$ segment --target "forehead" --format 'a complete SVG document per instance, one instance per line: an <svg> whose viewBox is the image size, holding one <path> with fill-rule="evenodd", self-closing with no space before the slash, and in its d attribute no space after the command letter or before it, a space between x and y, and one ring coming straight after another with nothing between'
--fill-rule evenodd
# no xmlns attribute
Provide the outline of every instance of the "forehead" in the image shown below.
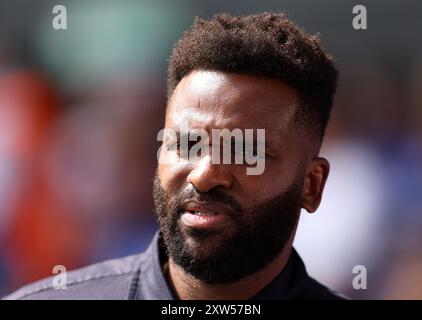
<svg viewBox="0 0 422 320"><path fill-rule="evenodd" d="M188 120L190 125L211 128L255 128L277 129L290 128L297 105L297 94L295 90L280 80L270 78L262 76L214 71L193 71L179 82L169 102L166 118L166 126L178 127L179 123Z"/></svg>

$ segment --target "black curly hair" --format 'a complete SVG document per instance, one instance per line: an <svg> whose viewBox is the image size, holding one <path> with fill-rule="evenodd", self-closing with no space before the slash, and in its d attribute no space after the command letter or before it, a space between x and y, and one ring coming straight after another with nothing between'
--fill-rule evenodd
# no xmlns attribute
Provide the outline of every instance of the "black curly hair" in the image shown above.
<svg viewBox="0 0 422 320"><path fill-rule="evenodd" d="M201 19L196 17L192 28L184 33L175 46L169 60L167 87L167 96L170 97L180 80L194 70L214 70L228 72L262 75L283 80L297 91L300 102L300 106L295 116L295 123L302 128L311 128L312 135L316 135L321 143L327 125L332 105L337 82L338 72L334 65L332 58L320 44L319 34L314 36L309 35L288 19L286 13L266 13L238 16L223 13L215 15L208 20Z"/></svg>

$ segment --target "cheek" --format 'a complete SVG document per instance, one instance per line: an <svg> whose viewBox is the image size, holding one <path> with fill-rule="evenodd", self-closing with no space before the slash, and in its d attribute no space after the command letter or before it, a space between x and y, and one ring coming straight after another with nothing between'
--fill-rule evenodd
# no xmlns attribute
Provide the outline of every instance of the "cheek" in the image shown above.
<svg viewBox="0 0 422 320"><path fill-rule="evenodd" d="M272 180L272 183L263 177L253 177L245 176L239 179L240 188L242 189L242 198L244 199L242 202L245 207L251 207L257 204L262 203L265 199L269 199L273 197L277 192L278 186L276 186L274 180Z"/></svg>
<svg viewBox="0 0 422 320"><path fill-rule="evenodd" d="M295 181L297 172L294 170L286 170L284 166L279 166L267 165L263 174L254 176L252 175L246 175L244 169L236 172L237 188L239 188L239 196L241 194L242 202L246 207L250 207L273 198L289 189L290 185Z"/></svg>
<svg viewBox="0 0 422 320"><path fill-rule="evenodd" d="M237 167L233 167L232 172L236 182L233 185L233 191L237 196L241 203L245 208L250 207L258 203L262 202L262 199L266 199L270 198L272 194L276 192L279 183L275 181L273 176L265 170L263 174L259 175L247 175L245 171L245 166L241 166Z"/></svg>
<svg viewBox="0 0 422 320"><path fill-rule="evenodd" d="M158 175L160 179L163 188L169 192L172 193L176 192L179 189L183 188L187 181L187 177L190 171L190 167L185 164L181 163L176 163L172 164L158 164Z"/></svg>

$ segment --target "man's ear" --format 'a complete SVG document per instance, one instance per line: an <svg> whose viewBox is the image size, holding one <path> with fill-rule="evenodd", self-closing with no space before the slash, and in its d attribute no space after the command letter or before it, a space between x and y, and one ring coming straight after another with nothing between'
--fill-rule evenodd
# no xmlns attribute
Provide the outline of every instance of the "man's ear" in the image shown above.
<svg viewBox="0 0 422 320"><path fill-rule="evenodd" d="M314 157L309 163L307 167L302 196L302 201L301 206L310 213L312 213L316 211L320 204L325 184L327 180L330 168L329 162L325 159L320 157Z"/></svg>

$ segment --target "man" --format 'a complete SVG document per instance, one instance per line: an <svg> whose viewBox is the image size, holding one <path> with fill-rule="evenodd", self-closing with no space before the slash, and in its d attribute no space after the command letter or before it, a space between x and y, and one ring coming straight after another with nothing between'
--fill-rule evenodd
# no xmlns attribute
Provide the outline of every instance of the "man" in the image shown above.
<svg viewBox="0 0 422 320"><path fill-rule="evenodd" d="M51 278L21 289L7 298L13 299L294 299L341 299L341 297L308 276L300 258L292 246L301 208L313 213L318 208L329 171L329 163L318 155L329 116L337 80L337 72L331 58L321 46L318 38L307 35L282 14L265 13L245 16L217 15L208 20L196 19L193 28L184 34L176 45L170 58L168 80L168 99L165 128L175 133L173 139L164 138L153 191L160 230L145 253L94 265L67 274L67 290L54 290ZM264 153L259 155L265 164L265 169L255 174L246 174L251 163L215 162L213 156L205 152L194 160L185 157L188 150L181 150L182 137L195 129L208 133L215 129L265 130ZM209 141L215 151L220 145L213 135ZM259 152L258 137L253 137ZM193 147L189 138L188 149Z"/></svg>

